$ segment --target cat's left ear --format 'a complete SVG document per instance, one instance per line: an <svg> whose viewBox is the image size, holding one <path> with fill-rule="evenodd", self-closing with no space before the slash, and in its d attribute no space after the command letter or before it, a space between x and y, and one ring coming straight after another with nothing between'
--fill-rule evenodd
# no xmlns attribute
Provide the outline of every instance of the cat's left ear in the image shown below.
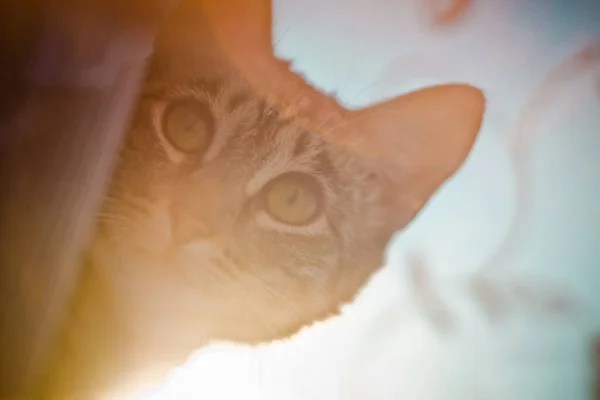
<svg viewBox="0 0 600 400"><path fill-rule="evenodd" d="M471 86L458 84L436 86L416 91L389 101L356 111L350 111L345 117L347 126L335 133L336 140L347 141L356 151L367 153L374 158L375 164L384 169L385 175L389 179L394 206L406 223L411 220L443 182L456 172L468 155L482 124L485 105L485 100L481 91Z"/></svg>
<svg viewBox="0 0 600 400"><path fill-rule="evenodd" d="M272 9L271 0L180 0L155 39L154 53L150 65L150 74L154 77L167 80L187 81L191 78L218 79L233 75L254 73L274 63L274 55L272 49Z"/></svg>

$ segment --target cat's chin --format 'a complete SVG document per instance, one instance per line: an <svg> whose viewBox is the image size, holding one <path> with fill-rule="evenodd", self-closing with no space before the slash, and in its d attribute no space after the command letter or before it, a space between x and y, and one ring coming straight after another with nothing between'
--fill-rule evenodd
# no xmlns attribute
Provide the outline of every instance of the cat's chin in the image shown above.
<svg viewBox="0 0 600 400"><path fill-rule="evenodd" d="M363 280L365 268L344 268L348 284L310 288L311 276L304 276L308 286L300 286L297 278L290 283L286 280L275 285L250 272L262 269L232 259L236 256L227 251L227 242L198 240L153 247L133 247L131 243L97 242L96 255L97 271L103 275L121 306L121 311L127 318L127 330L136 334L133 342L140 344L140 354L156 354L164 352L165 358L177 357L215 340L255 345L288 338L306 326L337 314L341 305L352 300L352 294L356 287L349 283ZM232 271L238 271L238 275L232 276ZM360 276L352 276L351 270Z"/></svg>

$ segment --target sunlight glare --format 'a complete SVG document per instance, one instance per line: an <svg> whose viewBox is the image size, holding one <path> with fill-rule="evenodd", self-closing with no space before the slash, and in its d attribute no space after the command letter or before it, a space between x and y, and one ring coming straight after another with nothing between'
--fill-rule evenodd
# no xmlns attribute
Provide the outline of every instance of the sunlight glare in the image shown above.
<svg viewBox="0 0 600 400"><path fill-rule="evenodd" d="M257 366L257 352L253 349L245 346L225 345L216 345L195 354L184 364L174 370L161 384L143 385L134 390L128 390L129 393L110 397L105 400L165 400L169 399L188 400L201 398L220 399L226 400L243 398L248 400L261 399L260 393L251 388L256 387L257 373L261 370Z"/></svg>

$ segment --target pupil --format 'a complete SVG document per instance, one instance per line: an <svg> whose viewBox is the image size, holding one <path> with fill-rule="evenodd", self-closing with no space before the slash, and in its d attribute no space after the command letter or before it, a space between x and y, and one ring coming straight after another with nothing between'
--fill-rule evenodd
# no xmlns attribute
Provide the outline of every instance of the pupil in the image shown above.
<svg viewBox="0 0 600 400"><path fill-rule="evenodd" d="M295 203L299 196L299 191L296 187L295 189L293 188L288 196L287 201L287 205L291 205L294 203Z"/></svg>
<svg viewBox="0 0 600 400"><path fill-rule="evenodd" d="M192 118L189 118L186 125L186 131L189 133L193 133L196 127L199 127L200 123Z"/></svg>

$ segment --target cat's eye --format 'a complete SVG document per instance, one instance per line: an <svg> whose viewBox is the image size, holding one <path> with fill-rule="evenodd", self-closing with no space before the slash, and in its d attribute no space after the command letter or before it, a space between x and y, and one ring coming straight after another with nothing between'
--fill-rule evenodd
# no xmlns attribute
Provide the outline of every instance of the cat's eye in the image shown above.
<svg viewBox="0 0 600 400"><path fill-rule="evenodd" d="M293 172L282 175L274 179L266 185L263 191L264 208L271 217L280 222L290 225L307 225L316 219L322 213L322 206L323 196L321 188L318 182L309 175L306 174Z"/></svg>
<svg viewBox="0 0 600 400"><path fill-rule="evenodd" d="M187 153L204 153L208 148L213 138L215 125L214 117L208 106L198 101L192 100L184 100L174 102L166 107L163 117L162 126L163 134L170 144L180 151Z"/></svg>

